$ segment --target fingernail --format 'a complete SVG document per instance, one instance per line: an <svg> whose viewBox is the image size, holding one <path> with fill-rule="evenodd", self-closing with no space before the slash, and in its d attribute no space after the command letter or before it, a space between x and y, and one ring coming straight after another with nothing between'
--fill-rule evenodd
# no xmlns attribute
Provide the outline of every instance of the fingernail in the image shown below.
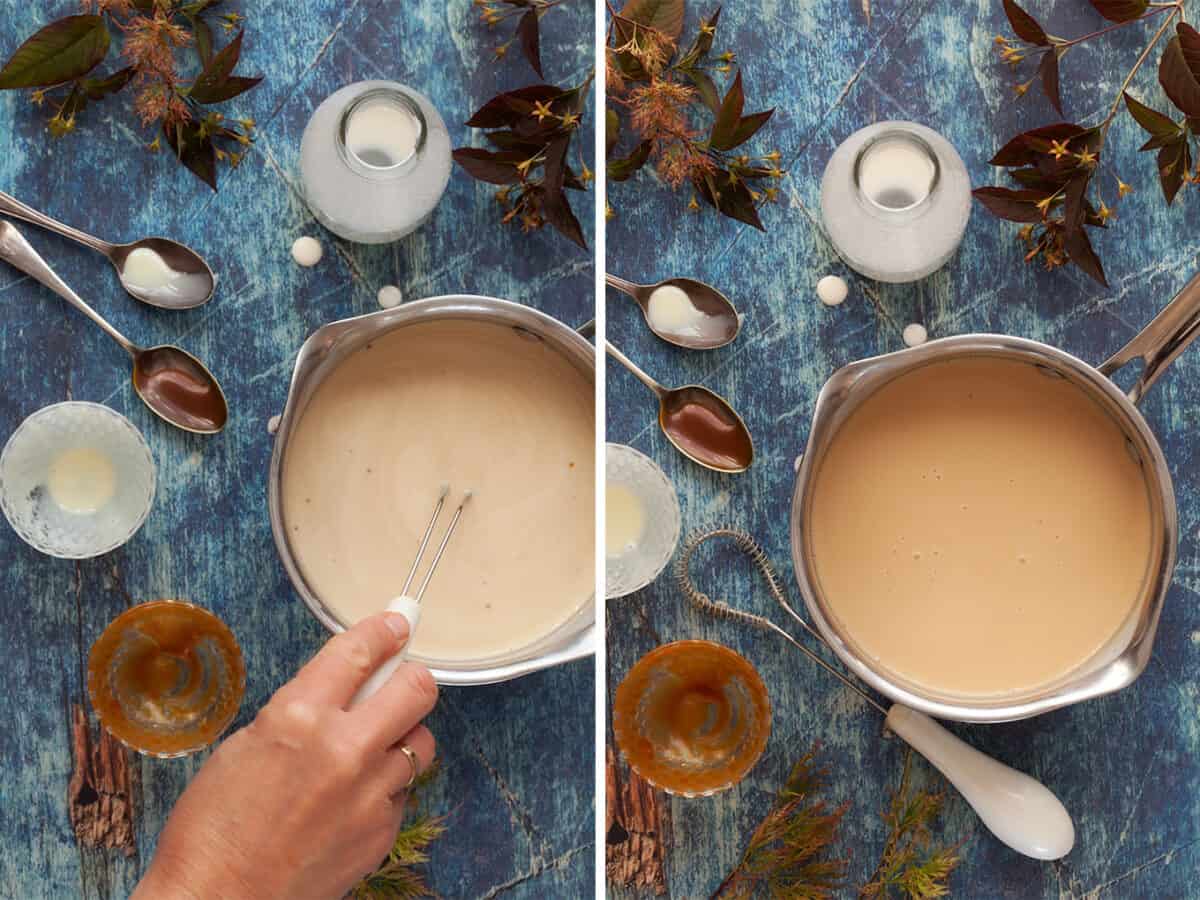
<svg viewBox="0 0 1200 900"><path fill-rule="evenodd" d="M410 633L410 625L408 620L404 615L397 613L386 613L384 616L384 621L393 632L399 642L406 642Z"/></svg>

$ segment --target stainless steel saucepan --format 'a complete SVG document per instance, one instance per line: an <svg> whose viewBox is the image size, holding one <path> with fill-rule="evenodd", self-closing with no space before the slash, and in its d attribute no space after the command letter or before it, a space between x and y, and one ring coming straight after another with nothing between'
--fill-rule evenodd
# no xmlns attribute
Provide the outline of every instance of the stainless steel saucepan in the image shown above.
<svg viewBox="0 0 1200 900"><path fill-rule="evenodd" d="M1200 333L1200 277L1199 273L1144 330L1100 366L1095 367L1060 349L1037 341L996 334L970 334L937 340L921 346L851 363L835 372L819 393L807 446L795 481L790 518L791 549L797 579L810 615L826 641L852 672L897 703L939 718L967 722L1000 722L1025 718L1119 690L1136 680L1149 661L1157 624L1176 561L1178 529L1174 489L1160 445L1136 405L1176 356ZM1002 358L1036 366L1048 376L1066 379L1102 407L1126 436L1129 450L1140 463L1150 500L1153 529L1152 557L1140 596L1130 618L1109 643L1067 677L1029 691L992 698L964 698L905 681L857 648L851 636L842 628L822 592L813 561L809 511L823 461L840 428L867 397L892 380L922 366L965 356ZM1137 358L1144 361L1144 369L1127 395L1108 377Z"/></svg>
<svg viewBox="0 0 1200 900"><path fill-rule="evenodd" d="M417 324L449 320L470 320L511 328L530 340L540 341L563 357L593 386L595 378L595 347L568 326L534 309L508 301L478 296L456 295L427 299L329 324L315 331L302 346L295 365L288 398L276 435L269 475L269 512L276 548L294 587L309 610L330 632L341 632L346 626L307 582L288 539L287 514L282 498L282 476L291 436L312 397L327 377L351 354L380 335ZM580 608L567 622L535 644L502 657L450 663L414 658L429 665L438 683L448 685L477 685L509 680L540 669L588 656L596 652L594 604L589 598L580 598ZM590 394L581 401L591 404L594 399ZM396 563L401 569L407 561Z"/></svg>

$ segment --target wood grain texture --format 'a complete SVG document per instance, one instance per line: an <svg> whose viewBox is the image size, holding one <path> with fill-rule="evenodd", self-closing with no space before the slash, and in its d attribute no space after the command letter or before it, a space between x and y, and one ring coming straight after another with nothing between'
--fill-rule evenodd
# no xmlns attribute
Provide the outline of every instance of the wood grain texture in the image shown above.
<svg viewBox="0 0 1200 900"><path fill-rule="evenodd" d="M1024 264L1015 228L974 209L962 249L943 270L914 286L877 285L846 270L821 231L819 177L834 148L858 127L884 119L913 119L938 129L957 146L976 185L1000 183L986 161L1003 140L1023 129L1057 120L1048 103L1034 91L1017 105L1010 102L1013 77L996 59L991 39L1008 31L999 0L941 3L930 0L766 0L725 4L715 48L737 50L747 89L747 108L778 107L774 120L749 146L760 152L779 148L790 172L782 205L764 210L766 236L738 223L686 213L687 192L672 197L648 170L610 192L617 216L608 226L608 267L613 273L645 283L676 275L702 278L725 290L747 316L737 343L709 354L678 351L652 338L627 298L608 291L608 335L634 359L666 384L703 383L732 399L754 434L759 457L747 475L724 477L703 471L676 454L655 427L651 395L621 368L608 366L609 440L633 444L660 462L680 492L685 530L724 520L750 529L763 544L797 603L786 524L795 460L803 447L817 390L834 369L859 357L900 348L904 324L922 321L933 338L984 329L1043 339L1099 363L1153 316L1196 270L1200 252L1200 201L1193 189L1166 208L1150 158L1135 153L1145 135L1127 118L1114 125L1097 184L1111 206L1118 172L1137 192L1120 203L1120 221L1096 239L1112 285L1105 291L1076 270L1049 272ZM945 837L966 840L964 863L952 879L953 896L976 898L1086 897L1200 897L1200 492L1200 347L1185 353L1145 400L1142 410L1162 442L1175 481L1180 513L1179 562L1149 668L1134 686L1112 696L1017 724L953 728L967 741L1048 783L1077 820L1077 848L1060 863L1042 864L1019 857L990 837L959 797L950 793L943 819ZM829 800L852 803L842 831L853 886L867 881L886 838L878 813L900 777L905 746L883 736L878 714L779 639L708 619L690 608L667 578L608 607L608 694L637 659L661 641L697 637L719 640L743 652L765 676L775 711L772 738L763 759L742 784L715 799L672 799L666 871L672 897L706 897L729 871L794 760L818 738L833 769ZM1104 43L1072 52L1062 63L1067 114L1097 120L1150 32L1139 24L1116 32ZM781 618L746 560L710 548L694 568L703 589L738 606ZM1083 0L1032 0L1027 4L1055 34L1074 36L1104 26ZM830 272L848 278L852 293L843 307L824 308L815 300L815 281ZM1134 82L1133 93L1162 108L1166 102L1150 68ZM691 2L685 36L710 4Z"/></svg>
<svg viewBox="0 0 1200 900"><path fill-rule="evenodd" d="M43 130L47 115L20 92L0 92L0 187L78 227L119 240L160 233L191 243L213 262L220 280L215 301L196 312L174 313L144 308L125 296L104 259L30 226L21 229L65 279L131 337L149 343L175 340L205 359L222 380L233 408L229 429L213 439L185 436L157 422L133 395L121 351L61 301L12 270L0 266L0 437L37 408L69 397L106 403L131 418L147 437L160 472L156 503L143 529L127 547L98 560L75 563L47 559L27 547L6 527L0 529L0 603L4 604L5 690L0 698L0 806L0 896L18 899L127 897L149 860L165 816L203 757L175 761L133 760L136 854L78 847L65 803L72 766L70 709L86 701L83 668L87 649L110 620L133 601L183 596L212 609L232 627L246 654L249 688L235 726L242 725L327 637L294 595L274 551L266 510L266 476L271 447L266 422L283 407L295 353L306 336L325 322L377 309L375 293L383 284L398 284L409 299L466 291L526 302L577 326L592 317L590 257L549 231L528 235L500 226L492 189L456 172L434 220L399 244L368 248L335 241L315 224L298 194L299 137L317 102L346 83L367 78L396 79L426 92L445 117L456 146L480 141L460 123L497 91L537 80L518 58L496 67L488 57L500 38L483 27L470 0L408 2L269 0L234 7L249 17L241 72L266 75L263 85L221 109L259 121L259 139L237 172L225 172L215 195L172 160L143 152L153 135L138 128L123 96L89 108L71 138L52 143ZM450 814L450 833L434 847L429 881L443 897L584 896L593 884L593 664L586 660L500 686L446 690L429 724L437 735L445 771L427 795L431 810ZM575 0L545 17L542 53L548 79L573 83L585 77L591 57L592 4ZM78 10L72 0L0 0L0 55L5 56L42 22ZM321 237L327 254L315 269L299 269L289 258L290 243L303 233ZM591 195L577 195L577 209L591 239Z"/></svg>

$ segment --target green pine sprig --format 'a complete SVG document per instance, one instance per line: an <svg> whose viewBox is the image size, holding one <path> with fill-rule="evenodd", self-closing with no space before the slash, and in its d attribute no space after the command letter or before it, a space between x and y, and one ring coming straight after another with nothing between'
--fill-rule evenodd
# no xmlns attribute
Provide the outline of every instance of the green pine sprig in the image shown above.
<svg viewBox="0 0 1200 900"><path fill-rule="evenodd" d="M354 900L422 900L436 897L425 881L424 874L415 868L429 861L429 847L447 831L446 816L435 816L419 812L402 826L387 858L377 870L358 884L349 895ZM439 768L436 763L419 776L409 794L409 802L415 804L417 792L432 781Z"/></svg>
<svg viewBox="0 0 1200 900"><path fill-rule="evenodd" d="M897 896L920 900L945 896L949 893L948 878L960 861L961 842L947 846L934 846L931 827L939 816L944 800L944 793L913 789L911 782L912 751L908 750L900 784L892 796L889 805L881 814L890 831L879 864L870 881L860 891L861 898L889 898Z"/></svg>
<svg viewBox="0 0 1200 900"><path fill-rule="evenodd" d="M815 795L824 787L828 769L817 769L814 762L817 746L795 764L773 807L752 835L740 862L713 894L712 898L746 898L762 896L800 900L826 900L842 885L848 866L847 858L829 858L825 852L835 839L840 821L849 807L847 802L833 809Z"/></svg>

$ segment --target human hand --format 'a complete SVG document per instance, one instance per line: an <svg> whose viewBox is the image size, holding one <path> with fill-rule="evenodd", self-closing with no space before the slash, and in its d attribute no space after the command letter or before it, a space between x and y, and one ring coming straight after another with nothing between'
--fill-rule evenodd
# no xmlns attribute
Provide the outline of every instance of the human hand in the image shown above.
<svg viewBox="0 0 1200 900"><path fill-rule="evenodd" d="M333 638L259 712L254 721L222 742L178 800L160 836L154 860L131 900L299 900L337 900L382 861L391 848L404 814L406 786L433 761L435 746L433 735L420 722L435 706L438 688L426 667L406 661L378 692L350 711L346 706L371 673L406 644L409 626L403 615L385 613L371 617ZM418 772L400 746L408 746L417 757Z"/></svg>

